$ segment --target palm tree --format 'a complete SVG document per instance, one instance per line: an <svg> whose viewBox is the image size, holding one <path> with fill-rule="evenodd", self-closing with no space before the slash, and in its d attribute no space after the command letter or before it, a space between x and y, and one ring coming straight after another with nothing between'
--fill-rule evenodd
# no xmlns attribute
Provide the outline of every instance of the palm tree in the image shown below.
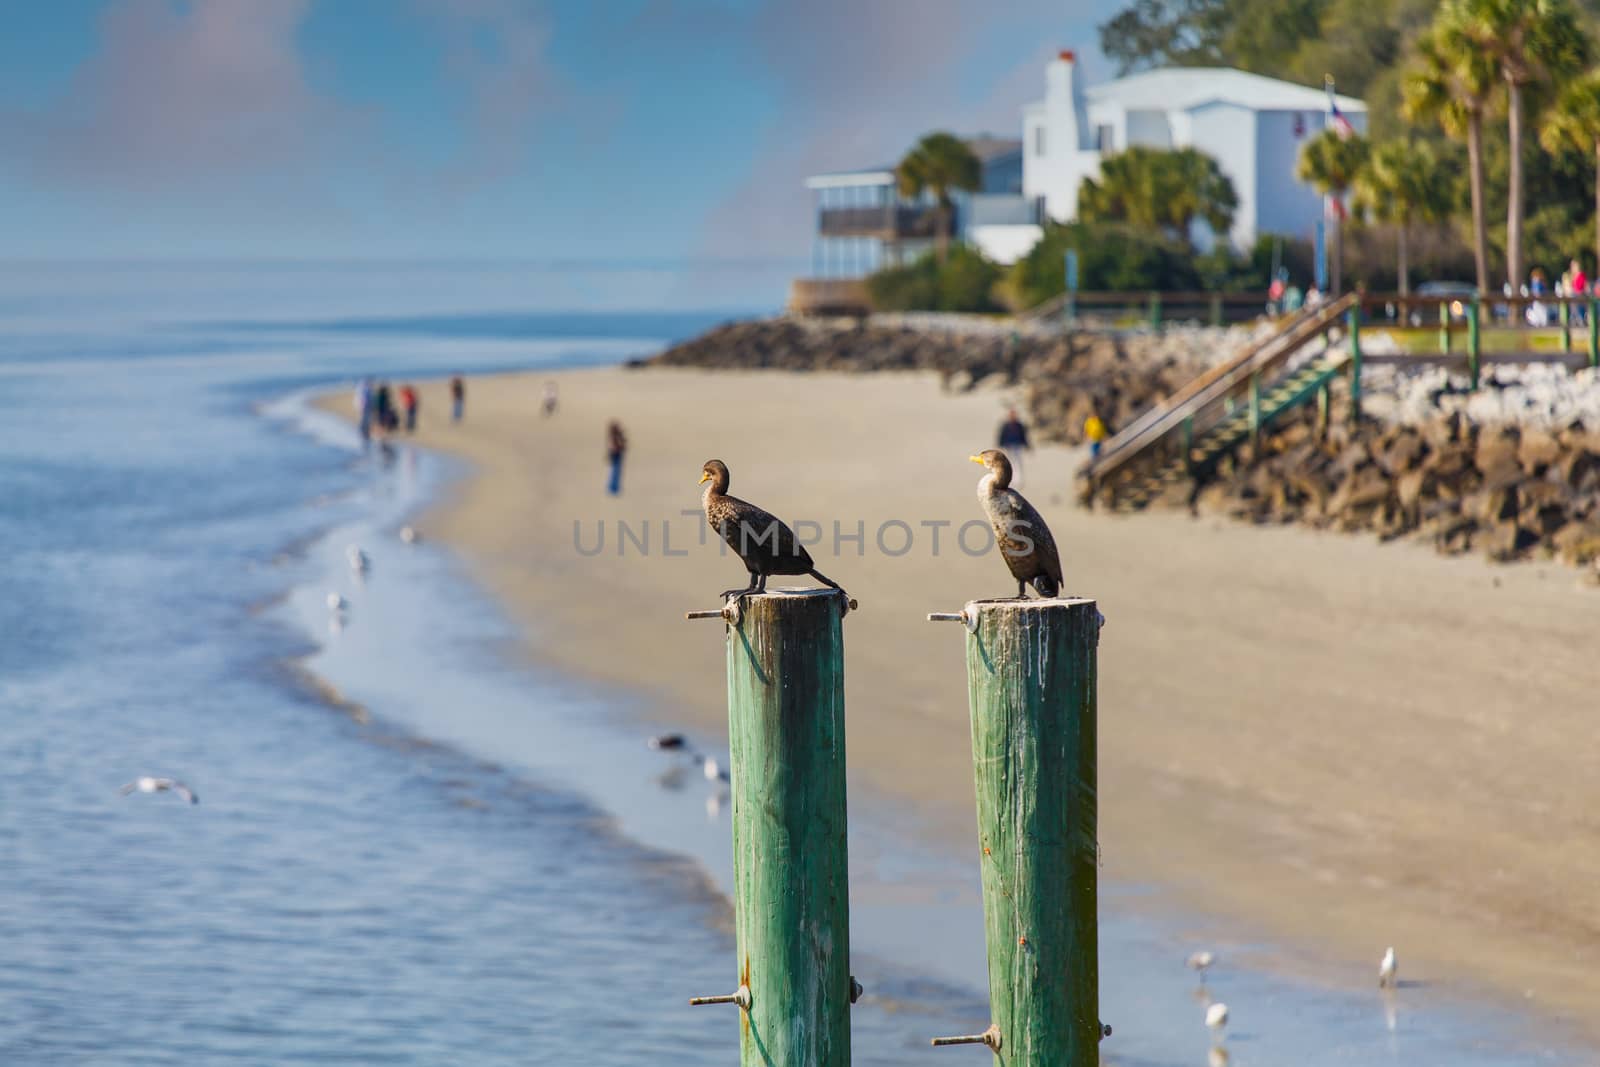
<svg viewBox="0 0 1600 1067"><path fill-rule="evenodd" d="M1405 78L1403 89L1405 116L1414 121L1433 119L1450 135L1467 141L1476 280L1479 291L1486 294L1489 288L1482 126L1495 84L1495 70L1467 32L1460 2L1445 3L1431 27L1420 37L1416 45L1417 61Z"/></svg>
<svg viewBox="0 0 1600 1067"><path fill-rule="evenodd" d="M1354 181L1355 204L1363 214L1396 227L1397 241L1397 268L1399 292L1403 296L1409 294L1407 230L1414 221L1434 221L1441 213L1443 198L1440 164L1433 146L1425 142L1390 141L1376 146Z"/></svg>
<svg viewBox="0 0 1600 1067"><path fill-rule="evenodd" d="M1522 280L1522 226L1525 213L1522 156L1525 94L1529 87L1554 82L1582 68L1587 60L1587 39L1569 0L1455 0L1463 8L1467 34L1496 69L1507 88L1509 151L1507 238L1507 272L1513 287Z"/></svg>
<svg viewBox="0 0 1600 1067"><path fill-rule="evenodd" d="M1332 127L1325 127L1320 133L1306 142L1300 153L1297 168L1297 177L1315 186L1322 195L1334 197L1336 210L1331 246L1330 290L1335 296L1340 292L1342 267L1342 236L1343 196L1351 187L1366 161L1368 142L1358 134L1343 133Z"/></svg>
<svg viewBox="0 0 1600 1067"><path fill-rule="evenodd" d="M1226 240L1238 203L1234 187L1215 159L1195 148L1168 150L1134 146L1102 160L1099 179L1085 178L1079 187L1078 217L1085 221L1118 221L1164 232L1192 248L1194 221L1203 219L1214 235Z"/></svg>
<svg viewBox="0 0 1600 1067"><path fill-rule="evenodd" d="M936 199L936 247L938 261L942 265L946 260L953 213L950 194L956 190L976 191L981 185L982 167L977 157L960 138L944 131L925 135L905 156L895 170L900 194L913 199L929 192Z"/></svg>
<svg viewBox="0 0 1600 1067"><path fill-rule="evenodd" d="M1555 152L1565 147L1594 153L1596 157L1596 262L1600 265L1600 70L1592 70L1568 83L1561 92L1554 106L1547 114L1540 132L1540 142L1548 151Z"/></svg>

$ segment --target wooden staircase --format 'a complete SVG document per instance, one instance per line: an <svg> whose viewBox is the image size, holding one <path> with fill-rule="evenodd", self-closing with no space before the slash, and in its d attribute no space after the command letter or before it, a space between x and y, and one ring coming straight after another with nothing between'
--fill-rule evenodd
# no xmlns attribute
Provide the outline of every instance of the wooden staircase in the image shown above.
<svg viewBox="0 0 1600 1067"><path fill-rule="evenodd" d="M1202 476L1240 445L1253 439L1277 417L1314 399L1348 366L1351 355L1343 346L1342 327L1358 306L1358 297L1353 294L1315 309L1300 312L1269 337L1188 383L1170 398L1146 412L1106 442L1100 457L1085 469L1091 505L1098 496L1119 510L1140 509L1181 483Z"/></svg>

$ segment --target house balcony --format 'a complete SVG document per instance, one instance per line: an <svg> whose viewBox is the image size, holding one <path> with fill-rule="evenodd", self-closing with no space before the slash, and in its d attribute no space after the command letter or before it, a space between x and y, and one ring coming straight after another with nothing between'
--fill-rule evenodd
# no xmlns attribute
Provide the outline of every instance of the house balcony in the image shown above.
<svg viewBox="0 0 1600 1067"><path fill-rule="evenodd" d="M975 194L968 199L963 218L967 230L987 226L1041 225L1044 217L1042 198L1022 197L1018 194Z"/></svg>
<svg viewBox="0 0 1600 1067"><path fill-rule="evenodd" d="M884 240L897 240L934 237L937 231L938 213L934 206L889 204L863 207L825 207L820 210L818 234L824 237L866 237Z"/></svg>

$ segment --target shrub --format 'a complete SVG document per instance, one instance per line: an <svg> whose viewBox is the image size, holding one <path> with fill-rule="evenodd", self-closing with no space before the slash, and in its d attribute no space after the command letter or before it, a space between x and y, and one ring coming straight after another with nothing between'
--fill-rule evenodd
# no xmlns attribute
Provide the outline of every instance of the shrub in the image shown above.
<svg viewBox="0 0 1600 1067"><path fill-rule="evenodd" d="M1002 276L1002 269L975 250L958 244L950 249L945 263L941 266L934 255L930 253L905 266L885 268L869 276L867 283L874 309L884 311L929 310L960 312L987 312L999 310L992 295L995 286Z"/></svg>

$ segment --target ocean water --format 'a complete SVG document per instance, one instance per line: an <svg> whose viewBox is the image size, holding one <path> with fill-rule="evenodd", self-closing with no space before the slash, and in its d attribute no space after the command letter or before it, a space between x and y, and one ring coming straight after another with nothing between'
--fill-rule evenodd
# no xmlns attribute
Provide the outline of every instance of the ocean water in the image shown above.
<svg viewBox="0 0 1600 1067"><path fill-rule="evenodd" d="M395 532L459 471L441 457L403 447L391 463L363 453L348 427L307 407L308 396L370 372L395 378L617 362L725 318L724 314L531 314L530 277L515 269L150 267L0 269L0 897L0 1063L505 1063L706 1064L737 1060L737 1009L686 1007L689 995L729 992L736 983L727 900L727 816L701 777L639 742L660 724L641 698L533 672L508 652L516 635L443 546L402 544ZM917 844L913 816L852 798L853 966L870 993L852 1012L855 1062L874 1066L983 1054L926 1047L930 1035L982 1030L987 1013L975 871L962 857ZM1385 999L1314 967L1274 968L1278 947L1232 943L1210 928L1236 966L1214 980L1237 1020L1228 1063L1583 1063L1533 1020L1432 985ZM1118 1031L1104 1049L1108 1064L1214 1063L1183 961L1197 932L1183 915L1152 913L1143 887L1104 887L1102 1014ZM169 795L120 797L117 787L141 774L179 776L201 795L194 808ZM374 560L364 580L344 563L352 543ZM349 603L339 620L324 603L333 592Z"/></svg>

